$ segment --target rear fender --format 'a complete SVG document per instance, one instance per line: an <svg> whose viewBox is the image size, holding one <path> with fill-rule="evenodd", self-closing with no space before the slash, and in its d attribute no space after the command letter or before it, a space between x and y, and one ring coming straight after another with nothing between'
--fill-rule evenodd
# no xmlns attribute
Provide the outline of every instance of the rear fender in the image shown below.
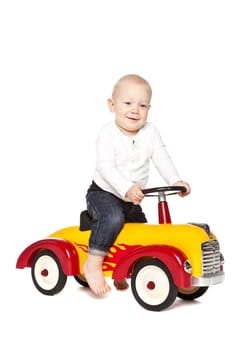
<svg viewBox="0 0 247 350"><path fill-rule="evenodd" d="M68 241L62 239L56 238L49 238L40 240L28 246L20 255L17 260L16 267L20 269L27 267L31 267L36 254L41 250L50 250L56 255L60 262L63 271L65 275L77 275L80 273L79 258L76 250L74 246Z"/></svg>
<svg viewBox="0 0 247 350"><path fill-rule="evenodd" d="M120 280L131 276L132 271L136 262L141 259L145 258L158 259L166 265L170 272L173 278L175 285L179 288L187 288L191 287L191 274L185 272L184 267L184 263L187 259L186 255L181 251L175 247L158 245L154 245L150 246L140 247L132 251L127 255L118 261L117 265L114 270L112 276L113 279Z"/></svg>

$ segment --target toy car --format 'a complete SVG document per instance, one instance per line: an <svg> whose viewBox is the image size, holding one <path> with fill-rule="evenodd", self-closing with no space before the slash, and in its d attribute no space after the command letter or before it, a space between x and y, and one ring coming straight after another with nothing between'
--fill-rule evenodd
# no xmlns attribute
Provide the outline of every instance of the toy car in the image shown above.
<svg viewBox="0 0 247 350"><path fill-rule="evenodd" d="M137 223L126 223L104 261L103 270L105 276L110 276L113 280L130 279L132 293L138 303L147 310L160 311L171 306L177 297L186 300L192 300L201 296L206 292L209 286L222 282L224 278L223 264L225 259L221 253L218 240L207 224L201 223L172 224L168 204L166 199L167 195L174 194L185 191L185 187L177 186L168 186L142 190L146 196L157 196L159 224ZM29 245L20 255L17 260L16 268L22 269L30 266L32 279L35 286L42 294L53 295L60 292L64 288L68 276L73 276L77 282L86 287L87 283L83 276L82 266L87 256L90 231L90 218L86 211L82 211L80 218L80 225L65 228L51 234L46 238Z"/></svg>

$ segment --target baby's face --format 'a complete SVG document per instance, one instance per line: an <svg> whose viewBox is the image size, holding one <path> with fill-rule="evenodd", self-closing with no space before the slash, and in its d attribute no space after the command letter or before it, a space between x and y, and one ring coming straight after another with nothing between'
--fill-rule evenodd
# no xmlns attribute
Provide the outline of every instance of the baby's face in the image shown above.
<svg viewBox="0 0 247 350"><path fill-rule="evenodd" d="M141 127L142 128L145 124L147 119L150 106L151 95L149 90L146 85L141 83L131 81L127 81L121 83L112 99L108 100L108 103L110 111L115 113L115 120L116 124L122 132L129 136L135 135Z"/></svg>

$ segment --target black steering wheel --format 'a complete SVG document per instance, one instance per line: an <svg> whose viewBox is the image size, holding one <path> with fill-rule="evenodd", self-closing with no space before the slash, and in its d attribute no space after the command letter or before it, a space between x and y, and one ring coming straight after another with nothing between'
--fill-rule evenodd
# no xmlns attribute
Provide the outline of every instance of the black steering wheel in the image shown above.
<svg viewBox="0 0 247 350"><path fill-rule="evenodd" d="M186 187L182 186L166 186L164 187L160 187L150 188L142 190L143 194L145 194L145 196L156 196L160 193L162 193L166 195L172 195L183 192L183 193L186 192ZM156 195L149 195L152 193L156 193Z"/></svg>

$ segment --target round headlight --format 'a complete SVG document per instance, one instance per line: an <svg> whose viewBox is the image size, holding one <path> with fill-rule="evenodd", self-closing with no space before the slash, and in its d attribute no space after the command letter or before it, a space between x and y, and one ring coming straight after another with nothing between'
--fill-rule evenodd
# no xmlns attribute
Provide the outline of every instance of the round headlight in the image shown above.
<svg viewBox="0 0 247 350"><path fill-rule="evenodd" d="M192 270L192 267L189 261L187 259L184 263L184 268L185 272L188 272L186 273L191 274Z"/></svg>

